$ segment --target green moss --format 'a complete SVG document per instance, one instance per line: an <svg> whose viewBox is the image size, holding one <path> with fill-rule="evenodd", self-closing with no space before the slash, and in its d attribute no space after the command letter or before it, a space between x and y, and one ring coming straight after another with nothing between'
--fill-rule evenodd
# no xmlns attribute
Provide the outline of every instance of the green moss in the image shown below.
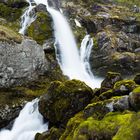
<svg viewBox="0 0 140 140"><path fill-rule="evenodd" d="M61 137L60 136L60 140L73 140L71 139L75 130L79 125L80 123L84 121L83 114L84 113L80 112L79 113L74 116L74 117L70 119L67 125L67 127L65 131Z"/></svg>
<svg viewBox="0 0 140 140"><path fill-rule="evenodd" d="M35 137L35 140L58 140L61 135L61 134L63 131L63 129L59 129L54 127L52 127L49 129L50 130L45 133L41 134L37 133Z"/></svg>
<svg viewBox="0 0 140 140"><path fill-rule="evenodd" d="M124 123L126 124L122 126L113 138L113 140L123 140L121 139L126 140L138 140L140 137L140 133L139 135L140 129L140 124L139 126L140 122L140 111L139 113L132 115L131 119L129 120L131 121L125 120L129 123Z"/></svg>
<svg viewBox="0 0 140 140"><path fill-rule="evenodd" d="M38 12L37 14L37 18L29 27L27 31L28 36L32 37L32 38L38 42L39 44L43 44L45 40L50 39L48 38L52 38L52 31L53 33L51 26L51 20L50 18L46 12Z"/></svg>
<svg viewBox="0 0 140 140"><path fill-rule="evenodd" d="M75 114L83 109L89 103L92 98L92 89L89 87L84 83L78 80L71 80L63 82L56 81L52 82L46 94L40 99L39 108L40 112L44 115L45 118L49 120L49 122L55 126L62 125L64 125L65 126L68 120L69 119Z"/></svg>
<svg viewBox="0 0 140 140"><path fill-rule="evenodd" d="M3 41L12 41L12 40L19 43L23 40L22 39L21 35L15 32L9 28L4 26L0 25L0 40Z"/></svg>
<svg viewBox="0 0 140 140"><path fill-rule="evenodd" d="M0 3L0 17L2 17L9 21L14 21L18 19L19 19L22 14L22 9L17 8L13 8L9 7L6 5L2 3Z"/></svg>
<svg viewBox="0 0 140 140"><path fill-rule="evenodd" d="M114 93L112 89L111 89L107 91L102 93L99 97L99 99L103 100L111 98L113 96L114 96L113 92Z"/></svg>
<svg viewBox="0 0 140 140"><path fill-rule="evenodd" d="M129 92L129 93L137 86L135 82L132 80L121 80L123 81L116 82L113 89L115 89L113 90L117 92L118 91L123 91L121 92L125 91L123 92Z"/></svg>
<svg viewBox="0 0 140 140"><path fill-rule="evenodd" d="M132 112L119 113L109 113L101 120L97 120L91 117L90 116L87 120L83 120L83 116L80 116L80 118L76 118L78 117L76 116L69 121L67 126L66 130L61 137L60 140L81 140L82 137L84 140L95 139L101 139L108 140L113 138L113 140L119 140L123 139L123 134L126 134L127 138L129 138L129 136L133 139L137 137L133 137L134 135L135 134L135 136L138 136L139 128L140 128L138 124L139 124L138 122L140 121L140 117L137 116L139 115ZM74 127L75 121L76 121L79 120L78 124ZM134 127L137 126L136 128L137 133L136 135ZM132 133L127 133L130 132ZM129 131L126 131L127 130ZM114 136L116 137L113 137Z"/></svg>
<svg viewBox="0 0 140 140"><path fill-rule="evenodd" d="M132 91L135 93L140 93L140 86L136 88Z"/></svg>
<svg viewBox="0 0 140 140"><path fill-rule="evenodd" d="M98 48L98 40L94 37L93 36L94 48Z"/></svg>

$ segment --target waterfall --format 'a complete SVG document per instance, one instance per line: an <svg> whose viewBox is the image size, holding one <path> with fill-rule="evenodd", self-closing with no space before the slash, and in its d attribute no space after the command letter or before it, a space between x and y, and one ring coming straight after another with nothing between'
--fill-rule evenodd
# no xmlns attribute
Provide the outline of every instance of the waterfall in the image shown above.
<svg viewBox="0 0 140 140"><path fill-rule="evenodd" d="M35 5L42 4L46 5L47 10L50 14L52 17L54 25L55 46L55 47L57 59L62 70L64 75L66 75L71 79L78 79L85 82L85 83L91 87L99 87L101 82L101 79L96 78L92 73L90 69L89 60L89 58L92 46L93 46L93 42L89 35L86 35L81 44L81 48L80 51L78 50L76 42L73 34L69 24L67 21L67 20L63 15L62 13L50 7L47 0L34 0L34 4L35 3L37 4ZM33 8L31 2L33 0L27 0L28 4L29 2L29 7L25 12L23 15L23 16L25 19L23 23L22 22L23 25L20 32L25 32L25 30L31 22L36 19L34 17L32 21L31 19L30 14L26 14Z"/></svg>
<svg viewBox="0 0 140 140"><path fill-rule="evenodd" d="M38 108L38 99L36 99L31 102L27 103L23 109L21 111L19 115L15 121L13 126L11 130L1 130L0 135L0 140L34 140L35 134L39 132L40 133L44 132L44 131L48 130L48 124L43 122L43 118L41 114L39 113Z"/></svg>
<svg viewBox="0 0 140 140"><path fill-rule="evenodd" d="M86 35L82 41L80 49L80 55L81 61L88 74L89 74L92 79L94 79L93 73L91 72L90 63L89 65L89 60L91 52L91 50L93 46L93 40L94 39L90 38L90 35Z"/></svg>
<svg viewBox="0 0 140 140"><path fill-rule="evenodd" d="M54 33L56 41L55 46L57 54L57 58L64 75L66 75L71 79L78 79L85 82L85 83L91 87L99 87L101 82L101 79L95 78L90 70L89 59L90 54L93 43L92 38L91 40L88 34L84 39L83 39L80 52L79 51L77 47L76 42L73 35L71 28L66 19L62 14L62 13L46 5L48 11L52 17L54 24Z"/></svg>
<svg viewBox="0 0 140 140"><path fill-rule="evenodd" d="M32 11L35 6L32 6L33 3L32 0L25 0L29 3L29 7L26 8L25 11L21 17L21 30L20 28L19 33L24 35L27 28L28 27L29 27L32 22L36 19L36 17L34 13L32 13Z"/></svg>
<svg viewBox="0 0 140 140"><path fill-rule="evenodd" d="M27 28L36 18L35 14L32 13L32 11L35 6L32 6L32 3L35 3L36 5L40 4L44 4L52 17L54 25L55 46L57 59L64 74L65 75L66 75L71 79L78 79L85 82L85 83L91 87L99 87L101 82L101 80L95 77L92 73L90 69L89 59L91 51L91 49L94 45L92 40L89 35L86 35L82 41L80 51L77 47L76 42L69 24L68 25L67 19L63 16L62 12L60 12L48 6L47 0L25 0L29 3L29 7L26 9L21 18L21 28L18 33L24 34ZM38 109L38 99L36 99L31 102L27 103L20 113L18 117L16 119L11 130L8 130L4 129L0 131L0 139L3 140L34 140L34 137L36 133L41 133L48 130L48 124L43 122L43 118L39 112Z"/></svg>

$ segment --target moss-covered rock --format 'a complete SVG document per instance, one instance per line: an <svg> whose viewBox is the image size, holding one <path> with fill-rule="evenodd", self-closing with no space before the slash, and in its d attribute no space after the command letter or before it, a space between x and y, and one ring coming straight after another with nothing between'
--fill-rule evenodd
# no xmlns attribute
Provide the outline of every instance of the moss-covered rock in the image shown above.
<svg viewBox="0 0 140 140"><path fill-rule="evenodd" d="M140 86L136 88L131 92L129 97L131 106L136 110L140 110Z"/></svg>
<svg viewBox="0 0 140 140"><path fill-rule="evenodd" d="M39 110L42 115L47 119L49 120L50 124L52 124L58 126L66 123L70 117L71 117L76 113L83 109L90 101L92 98L92 89L89 87L84 83L77 80L73 80L71 81L67 81L63 83L58 81L54 82L52 82L48 90L46 95L42 96L39 102Z"/></svg>
<svg viewBox="0 0 140 140"><path fill-rule="evenodd" d="M62 133L63 133L63 129L59 129L54 127L52 127L49 131L42 134L37 133L35 137L35 140L58 140Z"/></svg>
<svg viewBox="0 0 140 140"><path fill-rule="evenodd" d="M132 80L122 80L120 81L119 81L115 83L114 84L113 88L108 90L104 92L101 90L102 91L99 96L100 101L101 100L104 100L109 99L114 96L120 96L129 95L130 91L131 93L133 89L137 87L137 84Z"/></svg>
<svg viewBox="0 0 140 140"><path fill-rule="evenodd" d="M138 133L140 128L138 124L139 120L140 122L139 113L127 112L123 113L109 113L101 120L93 119L95 118L89 117L89 118L84 120L81 115L80 118L77 118L77 116L69 120L66 130L60 138L60 140L71 140L69 139L76 140L87 140L91 139L104 140L112 140L110 139L117 140L125 139L128 140L135 140L139 138L139 133ZM74 127L76 123L79 119L79 124L75 127Z"/></svg>
<svg viewBox="0 0 140 140"><path fill-rule="evenodd" d="M27 30L27 35L31 37L35 40L40 44L43 44L45 40L46 40L53 37L53 31L51 27L51 19L49 15L47 14L49 13L43 12L38 12L37 15L37 17L35 21L31 24Z"/></svg>
<svg viewBox="0 0 140 140"><path fill-rule="evenodd" d="M121 74L119 73L112 72L108 72L105 78L101 84L101 92L104 92L113 88L114 84L118 81L122 80Z"/></svg>
<svg viewBox="0 0 140 140"><path fill-rule="evenodd" d="M115 94L122 95L126 95L130 93L137 85L136 84L133 80L121 80L123 81L116 82L113 89L114 91L115 92L117 93Z"/></svg>
<svg viewBox="0 0 140 140"><path fill-rule="evenodd" d="M14 21L20 19L20 18L22 14L22 9L18 8L13 8L6 5L2 3L0 3L0 17L2 17L6 19L8 21Z"/></svg>

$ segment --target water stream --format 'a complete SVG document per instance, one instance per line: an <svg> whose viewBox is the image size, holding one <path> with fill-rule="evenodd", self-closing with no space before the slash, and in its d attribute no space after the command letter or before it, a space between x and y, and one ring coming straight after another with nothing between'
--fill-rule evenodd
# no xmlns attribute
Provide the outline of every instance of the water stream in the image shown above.
<svg viewBox="0 0 140 140"><path fill-rule="evenodd" d="M43 118L41 114L39 113L38 108L38 99L36 99L31 102L27 103L23 109L21 111L19 115L16 119L11 130L5 129L1 130L0 135L0 140L34 140L35 134L39 132L40 133L41 133L48 130L48 124L43 122Z"/></svg>
<svg viewBox="0 0 140 140"><path fill-rule="evenodd" d="M32 3L35 3L36 5L40 4L44 4L52 17L54 25L55 46L56 52L56 56L64 75L66 75L71 79L78 79L85 82L85 83L91 87L99 87L101 82L101 80L95 77L92 73L90 69L89 59L92 47L94 46L93 41L90 37L89 35L86 35L82 41L80 51L77 47L77 45L73 34L69 24L67 20L63 15L62 12L60 12L48 6L47 0L25 0L29 3L29 7L26 9L21 18L21 28L19 32L19 33L24 34L29 25L33 22L36 18L35 14L32 13L32 9L36 6L32 6ZM36 99L31 102L27 103L15 121L13 126L11 130L2 130L0 133L0 140L34 140L34 137L37 132L43 132L48 130L48 124L47 124L43 122L43 118L39 112L38 109L38 100Z"/></svg>

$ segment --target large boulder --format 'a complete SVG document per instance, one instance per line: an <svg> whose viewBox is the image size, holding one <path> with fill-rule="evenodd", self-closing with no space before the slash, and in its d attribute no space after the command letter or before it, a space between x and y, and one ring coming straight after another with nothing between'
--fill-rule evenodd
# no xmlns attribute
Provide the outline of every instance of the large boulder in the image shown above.
<svg viewBox="0 0 140 140"><path fill-rule="evenodd" d="M70 117L71 117L76 113L83 109L90 101L92 97L92 89L89 87L84 83L77 80L73 80L71 81L67 81L63 83L58 81L54 82L52 82L47 92L48 93L43 96L42 96L39 102L39 109L40 113L50 122L48 123L58 126L66 123Z"/></svg>
<svg viewBox="0 0 140 140"><path fill-rule="evenodd" d="M26 82L32 81L38 78L38 76L44 74L47 70L48 66L46 58L42 47L40 46L34 41L30 39L22 39L22 37L18 34L8 28L1 26L0 27L0 35L1 33L0 40L0 61L1 59L0 66L0 87L8 87L13 85L15 85L13 86L22 84Z"/></svg>

